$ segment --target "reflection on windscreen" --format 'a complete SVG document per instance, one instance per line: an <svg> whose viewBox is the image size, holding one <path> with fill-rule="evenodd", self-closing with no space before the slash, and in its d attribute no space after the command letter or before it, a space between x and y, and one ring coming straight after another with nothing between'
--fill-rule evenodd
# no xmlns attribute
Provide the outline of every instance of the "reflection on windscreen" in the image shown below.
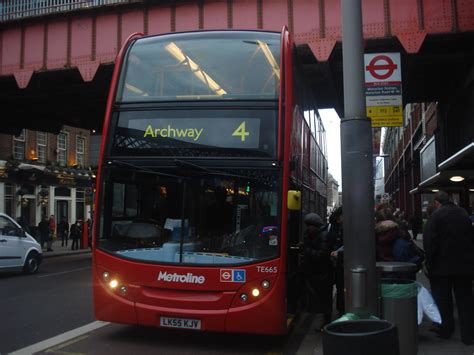
<svg viewBox="0 0 474 355"><path fill-rule="evenodd" d="M102 231L98 244L98 248L129 258L151 262L210 264L238 264L276 257L279 252L278 208L279 204L277 192L278 180L276 173L268 171L251 171L234 170L230 173L235 176L221 174L213 175L202 171L186 173L186 177L181 180L171 177L156 176L145 172L132 172L128 171L112 174L110 182L105 184L103 197L106 202L103 215Z"/></svg>
<svg viewBox="0 0 474 355"><path fill-rule="evenodd" d="M137 40L130 49L125 62L125 70L117 96L118 101L126 102L168 100L245 99L274 99L278 97L280 77L280 35L275 33L255 32L221 32L186 33L145 38Z"/></svg>

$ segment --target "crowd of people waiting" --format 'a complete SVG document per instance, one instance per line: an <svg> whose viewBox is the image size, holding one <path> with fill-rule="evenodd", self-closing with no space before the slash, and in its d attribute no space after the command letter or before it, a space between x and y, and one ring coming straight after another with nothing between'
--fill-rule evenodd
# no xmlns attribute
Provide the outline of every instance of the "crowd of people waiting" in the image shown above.
<svg viewBox="0 0 474 355"><path fill-rule="evenodd" d="M418 270L423 269L430 282L430 288L441 315L442 323L431 328L440 338L450 338L454 330L453 305L453 292L455 297L459 316L461 340L466 345L471 345L474 332L474 310L472 288L474 272L474 233L469 216L465 210L452 202L446 192L438 191L426 210L426 222L423 229L421 217L413 216L407 220L403 212L387 204L378 205L375 211L375 242L376 261L395 261L410 262L417 265ZM332 301L334 284L336 288L336 308L340 317L344 312L344 265L343 218L342 207L338 207L330 216L327 224L317 213L310 213L305 216L304 221L306 228L301 250L302 260L301 266L304 279L303 292L307 310L325 315L322 327L332 321ZM423 248L418 247L415 241L419 233L423 233Z"/></svg>

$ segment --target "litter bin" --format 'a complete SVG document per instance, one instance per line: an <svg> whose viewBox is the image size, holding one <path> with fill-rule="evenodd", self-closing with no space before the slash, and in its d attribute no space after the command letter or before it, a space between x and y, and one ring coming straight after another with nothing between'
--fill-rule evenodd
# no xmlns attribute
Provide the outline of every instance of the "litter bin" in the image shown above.
<svg viewBox="0 0 474 355"><path fill-rule="evenodd" d="M399 346L398 342L397 329L392 323L385 320L376 320L363 319L357 320L335 322L325 326L322 338L324 355L380 355L382 350L383 355L399 355Z"/></svg>
<svg viewBox="0 0 474 355"><path fill-rule="evenodd" d="M416 355L418 350L418 333L417 310L417 296L418 290L416 280L403 278L412 275L416 275L416 265L412 263L396 262L382 262L377 264L377 268L380 276L380 294L381 318L393 323L398 328L398 332L400 355Z"/></svg>

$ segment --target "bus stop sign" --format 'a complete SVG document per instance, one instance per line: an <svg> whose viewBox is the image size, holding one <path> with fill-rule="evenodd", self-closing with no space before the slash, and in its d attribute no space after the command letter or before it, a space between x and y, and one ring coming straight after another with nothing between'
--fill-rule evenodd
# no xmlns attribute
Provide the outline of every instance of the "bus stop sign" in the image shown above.
<svg viewBox="0 0 474 355"><path fill-rule="evenodd" d="M403 122L402 92L401 77L401 65L399 53L377 53L373 54L364 54L365 87L367 115L372 121L372 127L397 126L401 126Z"/></svg>

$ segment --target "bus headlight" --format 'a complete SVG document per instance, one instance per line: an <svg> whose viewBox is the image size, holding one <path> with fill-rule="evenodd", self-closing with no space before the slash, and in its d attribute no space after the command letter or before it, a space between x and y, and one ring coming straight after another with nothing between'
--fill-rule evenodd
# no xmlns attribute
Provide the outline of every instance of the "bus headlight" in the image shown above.
<svg viewBox="0 0 474 355"><path fill-rule="evenodd" d="M240 297L241 301L246 302L248 300L248 296L244 293L240 295Z"/></svg>
<svg viewBox="0 0 474 355"><path fill-rule="evenodd" d="M102 277L105 282L108 282L110 278L110 274L107 272L103 272Z"/></svg>
<svg viewBox="0 0 474 355"><path fill-rule="evenodd" d="M255 288L253 289L252 290L252 296L257 297L261 294L260 293L259 289Z"/></svg>
<svg viewBox="0 0 474 355"><path fill-rule="evenodd" d="M110 288L115 289L118 285L118 281L115 279L114 279L110 281L109 286Z"/></svg>
<svg viewBox="0 0 474 355"><path fill-rule="evenodd" d="M271 286L270 285L269 281L265 280L263 280L261 284L262 288L267 289Z"/></svg>

